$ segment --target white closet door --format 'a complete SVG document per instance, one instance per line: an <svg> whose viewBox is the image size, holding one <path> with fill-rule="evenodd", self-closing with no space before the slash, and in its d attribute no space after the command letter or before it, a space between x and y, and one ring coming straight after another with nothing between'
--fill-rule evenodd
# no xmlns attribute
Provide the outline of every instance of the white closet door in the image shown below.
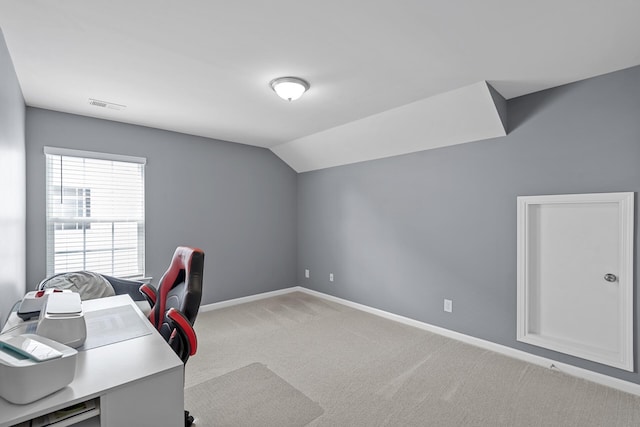
<svg viewBox="0 0 640 427"><path fill-rule="evenodd" d="M518 197L518 340L627 370L633 371L633 193L590 194Z"/></svg>

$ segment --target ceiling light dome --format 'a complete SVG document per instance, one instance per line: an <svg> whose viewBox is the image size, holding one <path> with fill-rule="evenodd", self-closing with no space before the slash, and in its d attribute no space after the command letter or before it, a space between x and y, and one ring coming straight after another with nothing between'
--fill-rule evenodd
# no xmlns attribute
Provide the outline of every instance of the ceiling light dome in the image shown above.
<svg viewBox="0 0 640 427"><path fill-rule="evenodd" d="M310 87L309 83L302 79L295 77L282 77L272 80L270 83L271 88L275 91L277 95L283 99L290 101L300 98Z"/></svg>

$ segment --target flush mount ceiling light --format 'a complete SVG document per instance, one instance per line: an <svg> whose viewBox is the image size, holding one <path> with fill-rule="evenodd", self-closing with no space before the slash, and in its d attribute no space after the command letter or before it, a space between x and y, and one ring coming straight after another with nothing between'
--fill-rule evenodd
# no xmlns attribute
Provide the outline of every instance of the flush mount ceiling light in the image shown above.
<svg viewBox="0 0 640 427"><path fill-rule="evenodd" d="M271 87L280 98L290 101L300 98L310 87L309 83L302 79L295 77L281 77L275 79L270 82Z"/></svg>

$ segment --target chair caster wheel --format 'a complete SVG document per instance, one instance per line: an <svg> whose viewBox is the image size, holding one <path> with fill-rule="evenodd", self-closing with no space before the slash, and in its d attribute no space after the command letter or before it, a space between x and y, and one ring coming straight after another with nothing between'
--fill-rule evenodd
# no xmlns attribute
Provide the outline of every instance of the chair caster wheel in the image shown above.
<svg viewBox="0 0 640 427"><path fill-rule="evenodd" d="M194 417L189 414L189 413L190 412L185 410L185 427L191 427L194 421Z"/></svg>

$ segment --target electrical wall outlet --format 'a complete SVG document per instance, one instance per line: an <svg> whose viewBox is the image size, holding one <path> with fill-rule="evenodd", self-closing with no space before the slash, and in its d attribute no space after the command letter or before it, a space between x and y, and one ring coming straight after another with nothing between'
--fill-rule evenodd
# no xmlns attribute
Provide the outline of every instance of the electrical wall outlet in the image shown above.
<svg viewBox="0 0 640 427"><path fill-rule="evenodd" d="M447 312L451 313L452 311L452 300L446 299L444 299L444 311Z"/></svg>
<svg viewBox="0 0 640 427"><path fill-rule="evenodd" d="M334 275L335 274L331 273L329 275L329 281L332 282L334 281Z"/></svg>
<svg viewBox="0 0 640 427"><path fill-rule="evenodd" d="M309 269L305 269L305 278L310 278L310 273Z"/></svg>

